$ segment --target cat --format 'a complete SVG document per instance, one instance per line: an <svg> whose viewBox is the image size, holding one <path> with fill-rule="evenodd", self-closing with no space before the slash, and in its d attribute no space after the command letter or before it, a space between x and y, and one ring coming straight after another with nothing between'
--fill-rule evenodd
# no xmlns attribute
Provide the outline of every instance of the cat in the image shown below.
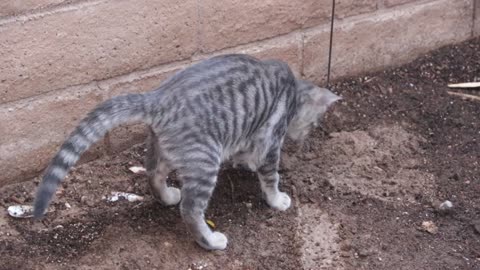
<svg viewBox="0 0 480 270"><path fill-rule="evenodd" d="M291 199L287 194L279 190L279 162L280 152L285 136L297 141L305 138L311 128L316 125L329 106L341 98L328 90L317 87L313 83L296 78L287 63L277 60L260 60L248 55L232 54L213 57L197 63L177 73L162 83L156 90L141 94L127 94L104 101L87 115L65 141L49 165L37 190L34 205L34 217L39 218L43 216L58 185L86 150L113 128L121 124L136 122L143 122L149 126L145 164L154 196L165 205L174 205L179 203L182 219L198 244L208 250L221 250L227 247L227 239L225 235L209 228L204 219L204 213L217 181L217 176L222 162L233 159L235 163L243 164L257 173L264 198L269 206L278 210L285 210L290 207ZM181 190L166 185L167 174L174 169L182 185Z"/></svg>

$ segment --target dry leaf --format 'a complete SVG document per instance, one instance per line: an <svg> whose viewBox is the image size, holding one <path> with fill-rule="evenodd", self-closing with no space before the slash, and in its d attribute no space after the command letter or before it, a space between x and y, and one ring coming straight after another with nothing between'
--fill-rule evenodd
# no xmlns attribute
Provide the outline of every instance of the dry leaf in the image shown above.
<svg viewBox="0 0 480 270"><path fill-rule="evenodd" d="M206 222L213 230L215 227L215 223L214 222L210 220L206 220Z"/></svg>

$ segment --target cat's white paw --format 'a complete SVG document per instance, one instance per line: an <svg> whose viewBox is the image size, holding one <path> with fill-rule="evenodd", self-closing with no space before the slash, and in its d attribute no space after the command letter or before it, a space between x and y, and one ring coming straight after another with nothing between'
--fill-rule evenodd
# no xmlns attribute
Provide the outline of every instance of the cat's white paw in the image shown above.
<svg viewBox="0 0 480 270"><path fill-rule="evenodd" d="M226 236L222 233L218 232L213 232L207 237L203 238L198 241L197 241L199 245L208 250L224 250L227 246L228 240Z"/></svg>
<svg viewBox="0 0 480 270"><path fill-rule="evenodd" d="M175 205L179 203L181 199L181 193L179 189L174 187L168 187L162 195L161 201L162 199L163 204L168 205Z"/></svg>
<svg viewBox="0 0 480 270"><path fill-rule="evenodd" d="M275 196L271 196L274 197L266 202L273 208L277 210L283 211L289 208L291 204L291 200L289 196L286 193L282 192L278 192Z"/></svg>
<svg viewBox="0 0 480 270"><path fill-rule="evenodd" d="M213 232L210 242L212 248L218 250L222 250L226 248L227 246L228 240L226 236L222 233L218 232Z"/></svg>

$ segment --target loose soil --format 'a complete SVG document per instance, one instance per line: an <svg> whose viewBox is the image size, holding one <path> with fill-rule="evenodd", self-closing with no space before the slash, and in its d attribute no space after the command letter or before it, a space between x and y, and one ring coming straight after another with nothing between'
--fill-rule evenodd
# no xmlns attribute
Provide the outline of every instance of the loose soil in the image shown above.
<svg viewBox="0 0 480 270"><path fill-rule="evenodd" d="M130 166L141 165L145 150L142 144L118 155L77 166L70 174L57 194L52 210L42 222L11 218L5 213L0 216L0 269L451 269L480 269L480 102L448 95L446 83L480 81L480 38L457 45L442 48L401 67L338 81L332 88L344 98L326 116L323 127L314 131L300 150L287 141L282 156L282 189L292 195L293 206L286 212L272 211L261 199L258 181L253 173L224 167L206 217L215 223L217 229L229 237L229 245L225 251L207 252L198 247L187 233L180 219L178 208L160 206L149 194L145 176L128 172ZM1 204L5 207L15 204L32 202L32 195L38 179L0 189ZM143 202L108 202L101 198L113 191L126 191L146 196ZM429 234L422 225L426 220L433 223L439 230ZM454 203L450 211L440 211L439 204L446 200ZM479 89L455 91L479 95Z"/></svg>

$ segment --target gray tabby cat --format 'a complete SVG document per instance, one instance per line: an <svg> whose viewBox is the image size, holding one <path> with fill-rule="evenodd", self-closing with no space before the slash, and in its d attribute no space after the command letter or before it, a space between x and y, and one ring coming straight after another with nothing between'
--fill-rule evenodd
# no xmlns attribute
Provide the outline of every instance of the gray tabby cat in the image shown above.
<svg viewBox="0 0 480 270"><path fill-rule="evenodd" d="M319 88L309 82L296 79L286 63L274 60L264 61L245 55L223 55L204 60L178 73L166 81L156 90L148 93L119 96L106 101L88 114L63 144L47 169L42 181L38 188L34 204L34 217L42 217L58 185L77 161L82 153L114 127L129 122L144 122L150 127L146 165L154 195L166 205L180 204L182 218L198 244L208 250L226 249L227 239L223 233L211 231L204 219L204 213L217 181L217 176L222 162L231 158L237 163L242 163L257 172L265 200L273 209L286 210L292 201L286 193L279 191L279 176L278 172L280 151L286 134L294 140L303 140L311 127L315 126L330 105L341 98L326 89ZM166 179L171 170L176 170L182 185L181 190L167 186Z"/></svg>

